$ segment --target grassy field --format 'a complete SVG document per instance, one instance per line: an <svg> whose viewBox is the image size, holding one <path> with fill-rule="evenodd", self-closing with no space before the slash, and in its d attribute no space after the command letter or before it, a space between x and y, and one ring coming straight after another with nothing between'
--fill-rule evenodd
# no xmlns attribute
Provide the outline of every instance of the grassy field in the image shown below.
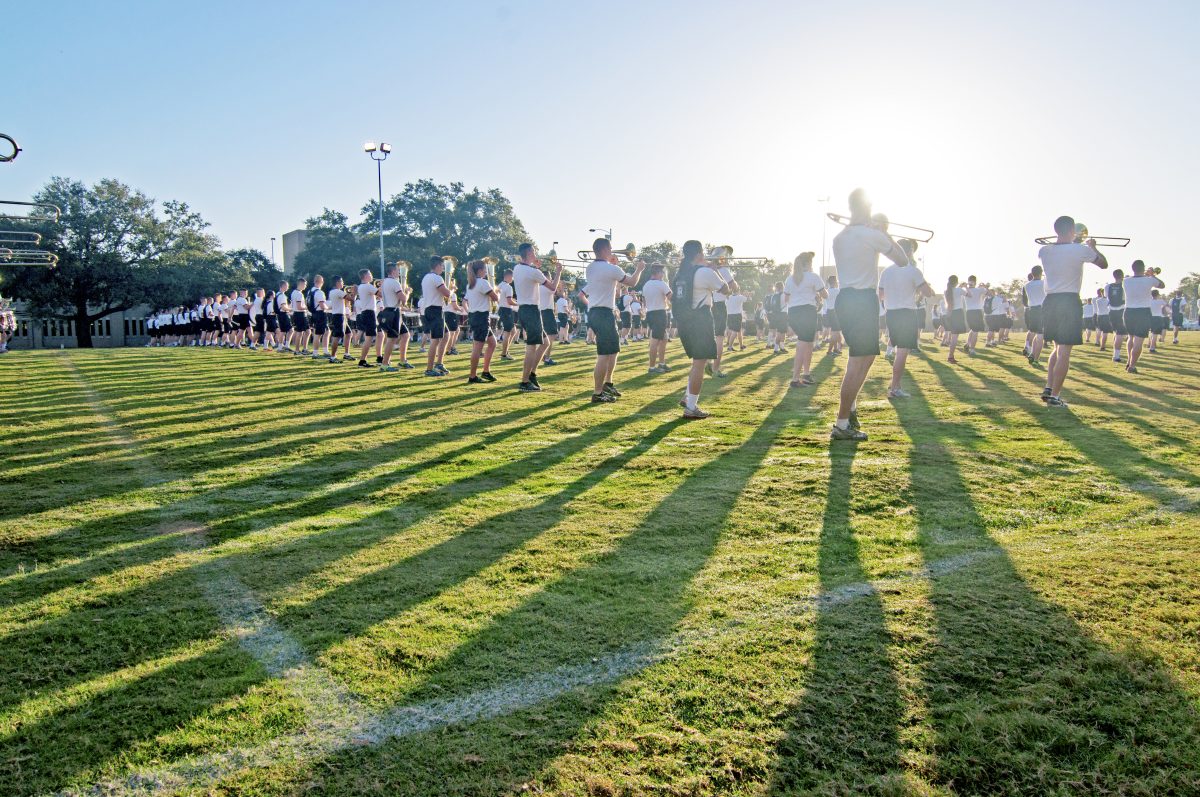
<svg viewBox="0 0 1200 797"><path fill-rule="evenodd" d="M591 349L573 344L541 375L546 393L517 394L515 362L496 368L501 384L467 387L460 357L449 380L370 372L267 354L204 350L131 350L12 353L0 361L0 793L249 795L632 794L1200 794L1200 339L1191 333L1129 375L1094 349L1079 351L1067 390L1070 411L1047 410L1036 397L1042 383L1012 345L950 367L932 346L910 365L909 400L886 402L886 363L876 364L860 407L869 443L829 445L828 432L842 359L820 358L816 390L789 391L790 364L756 347L729 357L730 378L702 402L714 418L690 424L679 419L680 375L646 376L644 343L634 345L619 368L625 398L613 405L588 405Z"/></svg>

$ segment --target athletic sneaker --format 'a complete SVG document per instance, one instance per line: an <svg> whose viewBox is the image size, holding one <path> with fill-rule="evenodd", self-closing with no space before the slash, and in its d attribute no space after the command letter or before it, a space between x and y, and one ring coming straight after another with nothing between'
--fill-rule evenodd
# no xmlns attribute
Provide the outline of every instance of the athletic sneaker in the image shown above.
<svg viewBox="0 0 1200 797"><path fill-rule="evenodd" d="M477 376L470 376L467 380L469 384L482 384L485 380Z"/></svg>
<svg viewBox="0 0 1200 797"><path fill-rule="evenodd" d="M480 375L481 379L486 382L494 382L498 380L494 377L491 373L487 371L483 371Z"/></svg>
<svg viewBox="0 0 1200 797"><path fill-rule="evenodd" d="M658 375L664 373L658 366L652 366L648 368L647 373L651 375Z"/></svg>
<svg viewBox="0 0 1200 797"><path fill-rule="evenodd" d="M433 369L429 369L424 372L424 376L429 377L440 377L445 374Z"/></svg>
<svg viewBox="0 0 1200 797"><path fill-rule="evenodd" d="M1111 360L1115 363L1121 363L1122 361L1121 357L1119 355L1115 355Z"/></svg>
<svg viewBox="0 0 1200 797"><path fill-rule="evenodd" d="M398 372L399 370L398 368L389 364L390 365L381 365L379 369L382 372Z"/></svg>
<svg viewBox="0 0 1200 797"><path fill-rule="evenodd" d="M806 386L810 386L816 383L809 374L805 374L801 376L800 381Z"/></svg>
<svg viewBox="0 0 1200 797"><path fill-rule="evenodd" d="M518 387L518 390L522 392L537 392L541 390L540 387L532 382L521 382Z"/></svg>
<svg viewBox="0 0 1200 797"><path fill-rule="evenodd" d="M710 374L715 378L727 378L728 374L722 370L718 370Z"/></svg>
<svg viewBox="0 0 1200 797"><path fill-rule="evenodd" d="M803 386L803 383L799 380L792 380L789 384L789 388L799 388Z"/></svg>
<svg viewBox="0 0 1200 797"><path fill-rule="evenodd" d="M453 347L448 350L448 354L455 355L459 354L457 348Z"/></svg>
<svg viewBox="0 0 1200 797"><path fill-rule="evenodd" d="M606 393L600 393L591 395L591 403L614 403L616 398Z"/></svg>
<svg viewBox="0 0 1200 797"><path fill-rule="evenodd" d="M332 356L328 358L328 363L332 364L336 364L341 363L339 359Z"/></svg>
<svg viewBox="0 0 1200 797"><path fill-rule="evenodd" d="M898 398L909 398L912 396L901 389L889 389L887 394L889 399Z"/></svg>
<svg viewBox="0 0 1200 797"><path fill-rule="evenodd" d="M328 355L323 355L317 352L313 352L311 356L313 360L319 359L323 356L327 356Z"/></svg>
<svg viewBox="0 0 1200 797"><path fill-rule="evenodd" d="M557 365L557 361L552 358L543 358L543 364L549 366Z"/></svg>
<svg viewBox="0 0 1200 797"><path fill-rule="evenodd" d="M1044 401L1048 401L1052 394L1051 388L1045 387L1042 391L1040 398Z"/></svg>
<svg viewBox="0 0 1200 797"><path fill-rule="evenodd" d="M1137 374L1138 372L1136 366L1128 366L1126 370L1127 370L1128 373L1133 374Z"/></svg>
<svg viewBox="0 0 1200 797"><path fill-rule="evenodd" d="M662 370L664 372L672 370L672 366L666 362L662 362L659 366Z"/></svg>
<svg viewBox="0 0 1200 797"><path fill-rule="evenodd" d="M848 419L848 423L850 428L856 431L860 430L861 428L857 412L856 410L852 410Z"/></svg>
<svg viewBox="0 0 1200 797"><path fill-rule="evenodd" d="M842 428L834 425L831 430L830 440L860 441L864 441L868 439L867 434L857 429L851 428Z"/></svg>
<svg viewBox="0 0 1200 797"><path fill-rule="evenodd" d="M615 388L614 383L606 383L603 387L602 392L615 398L622 396L622 392Z"/></svg>
<svg viewBox="0 0 1200 797"><path fill-rule="evenodd" d="M364 359L360 359L358 362L358 367L364 368L368 368L373 367Z"/></svg>
<svg viewBox="0 0 1200 797"><path fill-rule="evenodd" d="M531 372L529 378L529 382L539 389L541 388L536 372Z"/></svg>
<svg viewBox="0 0 1200 797"><path fill-rule="evenodd" d="M451 372L441 363L436 363L434 366L434 370L438 371L442 375L447 375Z"/></svg>
<svg viewBox="0 0 1200 797"><path fill-rule="evenodd" d="M399 363L399 367L405 369L414 369L414 366L406 360Z"/></svg>
<svg viewBox="0 0 1200 797"><path fill-rule="evenodd" d="M509 355L504 355L503 353L500 357L501 362L502 361L512 361L513 357Z"/></svg>
<svg viewBox="0 0 1200 797"><path fill-rule="evenodd" d="M688 409L685 405L682 417L686 419L705 419L711 416L710 414L697 407L693 409Z"/></svg>
<svg viewBox="0 0 1200 797"><path fill-rule="evenodd" d="M1058 397L1051 396L1046 398L1046 404L1048 407L1067 408L1067 403Z"/></svg>

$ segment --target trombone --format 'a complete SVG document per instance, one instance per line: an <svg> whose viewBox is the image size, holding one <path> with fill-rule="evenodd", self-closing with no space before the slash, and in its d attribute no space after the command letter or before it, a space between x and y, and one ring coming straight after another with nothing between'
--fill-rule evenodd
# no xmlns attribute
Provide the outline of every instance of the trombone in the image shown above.
<svg viewBox="0 0 1200 797"><path fill-rule="evenodd" d="M42 239L42 234L30 231L4 230L0 230L0 244L24 244L36 246L41 244Z"/></svg>
<svg viewBox="0 0 1200 797"><path fill-rule="evenodd" d="M632 243L628 243L624 249L618 250L613 250L613 254L624 257L629 261L634 261L637 257L638 251L636 246ZM577 255L581 262L590 262L596 259L593 252L589 250L578 250Z"/></svg>
<svg viewBox="0 0 1200 797"><path fill-rule="evenodd" d="M891 228L903 228L896 237L910 239L920 243L928 243L934 236L934 231L924 228L889 221L885 221L884 227L886 231L891 232ZM843 226L849 226L850 218L840 214L830 212L825 215L831 220ZM903 231L911 231L914 235Z"/></svg>
<svg viewBox="0 0 1200 797"><path fill-rule="evenodd" d="M0 266L22 267L27 266L41 266L52 267L58 265L59 259L57 254L40 250L23 250L0 247Z"/></svg>
<svg viewBox="0 0 1200 797"><path fill-rule="evenodd" d="M14 138L6 134L0 133L0 142L4 142L3 148L0 148L0 163L12 162L22 150Z"/></svg>
<svg viewBox="0 0 1200 797"><path fill-rule="evenodd" d="M764 265L771 260L766 257L733 257L733 247L728 245L715 246L705 257L705 260L720 266L737 265Z"/></svg>
<svg viewBox="0 0 1200 797"><path fill-rule="evenodd" d="M1089 234L1087 226L1082 223L1076 223L1074 243L1082 243L1090 239L1096 241L1097 246L1127 247L1131 239L1127 237L1093 236ZM1035 243L1043 245L1051 244L1057 242L1057 235L1036 238Z"/></svg>
<svg viewBox="0 0 1200 797"><path fill-rule="evenodd" d="M34 222L59 221L61 214L61 209L54 204L20 201L0 200L0 205L8 205L33 208L45 212L45 215L20 215L0 213L0 220L27 222Z"/></svg>

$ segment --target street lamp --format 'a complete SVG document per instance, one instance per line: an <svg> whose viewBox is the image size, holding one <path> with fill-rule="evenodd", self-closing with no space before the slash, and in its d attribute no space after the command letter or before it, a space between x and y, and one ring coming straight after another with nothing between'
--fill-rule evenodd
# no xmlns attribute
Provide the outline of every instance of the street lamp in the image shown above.
<svg viewBox="0 0 1200 797"><path fill-rule="evenodd" d="M270 240L271 246L271 261L272 269L275 270L276 269L275 260L275 244L276 238L271 236Z"/></svg>
<svg viewBox="0 0 1200 797"><path fill-rule="evenodd" d="M604 233L607 240L612 241L613 237L612 229L598 228L589 228L589 232L593 233L602 232Z"/></svg>
<svg viewBox="0 0 1200 797"><path fill-rule="evenodd" d="M377 164L378 198L378 226L379 236L380 274L381 278L386 272L384 256L384 241L383 216L381 164L391 152L391 145L385 142L377 143L369 140L363 144L364 150Z"/></svg>
<svg viewBox="0 0 1200 797"><path fill-rule="evenodd" d="M823 277L826 266L826 241L828 216L825 213L822 218L822 260L821 262L822 272ZM817 202L826 204L828 206L831 198L829 196L817 199Z"/></svg>

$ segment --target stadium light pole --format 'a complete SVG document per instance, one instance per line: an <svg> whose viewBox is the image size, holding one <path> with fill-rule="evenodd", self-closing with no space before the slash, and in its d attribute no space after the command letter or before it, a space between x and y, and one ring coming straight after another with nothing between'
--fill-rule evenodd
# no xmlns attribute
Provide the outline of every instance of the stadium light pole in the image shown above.
<svg viewBox="0 0 1200 797"><path fill-rule="evenodd" d="M386 272L384 256L384 239L381 165L391 151L391 145L385 142L376 143L368 140L363 146L364 150L377 165L378 199L378 226L379 238L380 276L382 277Z"/></svg>
<svg viewBox="0 0 1200 797"><path fill-rule="evenodd" d="M612 229L598 228L589 228L589 232L594 233L600 232L604 233L607 240L611 242L613 239L613 234Z"/></svg>
<svg viewBox="0 0 1200 797"><path fill-rule="evenodd" d="M271 236L270 240L271 248L271 261L272 269L276 271L275 252L275 244L276 238Z"/></svg>
<svg viewBox="0 0 1200 797"><path fill-rule="evenodd" d="M822 221L822 258L821 265L823 273L826 266L826 241L828 216L823 214ZM832 198L828 197L816 199L818 203L824 203L827 207Z"/></svg>

